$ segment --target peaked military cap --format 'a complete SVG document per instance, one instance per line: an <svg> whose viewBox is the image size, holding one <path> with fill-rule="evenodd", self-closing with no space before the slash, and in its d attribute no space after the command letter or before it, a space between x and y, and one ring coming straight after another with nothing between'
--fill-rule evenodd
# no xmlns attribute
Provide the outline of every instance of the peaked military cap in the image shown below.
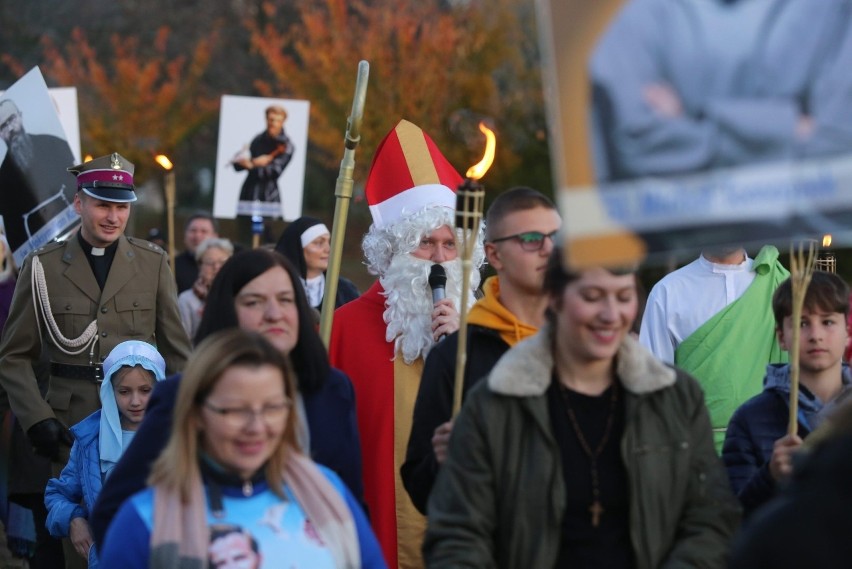
<svg viewBox="0 0 852 569"><path fill-rule="evenodd" d="M112 153L69 168L68 171L76 175L78 191L82 191L95 198L106 201L126 203L137 201L133 179L134 165L118 153Z"/></svg>

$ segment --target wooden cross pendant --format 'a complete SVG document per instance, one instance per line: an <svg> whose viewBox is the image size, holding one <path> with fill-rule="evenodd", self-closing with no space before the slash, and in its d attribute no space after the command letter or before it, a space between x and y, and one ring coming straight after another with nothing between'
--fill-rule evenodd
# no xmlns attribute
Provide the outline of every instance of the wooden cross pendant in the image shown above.
<svg viewBox="0 0 852 569"><path fill-rule="evenodd" d="M592 516L592 526L596 528L599 526L601 516L604 512L604 508L603 508L598 500L595 500L589 508Z"/></svg>

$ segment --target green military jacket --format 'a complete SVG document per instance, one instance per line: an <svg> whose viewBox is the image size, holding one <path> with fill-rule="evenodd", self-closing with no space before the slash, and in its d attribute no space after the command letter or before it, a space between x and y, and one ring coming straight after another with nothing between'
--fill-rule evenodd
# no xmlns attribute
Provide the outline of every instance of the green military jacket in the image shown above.
<svg viewBox="0 0 852 569"><path fill-rule="evenodd" d="M121 236L103 291L99 287L77 237L46 245L27 257L20 273L0 345L0 383L8 395L10 405L25 430L45 419L56 417L70 426L99 408L98 385L95 381L51 375L46 401L40 394L32 365L43 357L53 363L83 365L101 362L117 344L132 339L153 343L165 359L168 374L181 370L190 352L190 342L181 324L177 304L175 282L167 261L167 255L157 246L147 241ZM33 260L37 255L43 267L50 311L62 336L69 339L78 338L92 321L97 321L97 339L91 359L89 347L75 355L64 353L51 339L42 316L35 316L40 304L46 304L34 297Z"/></svg>
<svg viewBox="0 0 852 569"><path fill-rule="evenodd" d="M428 505L429 518L424 550L427 567L554 567L559 551L566 496L560 451L552 431L546 392L551 382L553 366L550 331L547 326L506 353L486 380L472 388L453 428L448 459L441 468ZM619 445L628 476L630 500L630 536L638 569L668 567L725 568L728 543L739 521L739 506L729 488L726 474L714 450L710 423L700 388L693 378L660 362L629 336L618 351L616 372L625 392L625 429Z"/></svg>

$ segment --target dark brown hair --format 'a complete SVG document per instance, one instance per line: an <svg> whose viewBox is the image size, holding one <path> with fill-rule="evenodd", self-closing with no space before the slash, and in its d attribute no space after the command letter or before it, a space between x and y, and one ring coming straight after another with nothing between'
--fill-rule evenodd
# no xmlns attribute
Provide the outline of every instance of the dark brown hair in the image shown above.
<svg viewBox="0 0 852 569"><path fill-rule="evenodd" d="M289 356L298 378L298 388L303 393L311 393L321 388L331 371L327 352L314 325L315 318L308 302L296 268L280 253L264 249L252 249L239 252L230 257L218 272L210 288L194 343L199 344L209 335L222 330L239 327L235 304L235 298L244 286L267 271L276 267L282 267L291 279L299 321L297 342Z"/></svg>
<svg viewBox="0 0 852 569"><path fill-rule="evenodd" d="M567 270L564 266L563 261L564 252L562 246L555 246L548 260L548 264L545 271L543 287L543 292L549 296L554 297L561 296L568 284L580 278L582 273ZM638 267L634 265L629 266L613 267L603 267L609 272L614 275L622 275L635 274Z"/></svg>
<svg viewBox="0 0 852 569"><path fill-rule="evenodd" d="M549 258L544 277L543 291L550 299L559 299L568 285L582 276L582 272L569 271L564 267L563 258L563 249L559 246L555 246ZM636 274L637 266L625 266L623 267L603 267L613 275L621 275ZM550 325L555 329L555 314L548 308L546 317ZM641 305L641 290L638 277L636 278L637 296Z"/></svg>
<svg viewBox="0 0 852 569"><path fill-rule="evenodd" d="M850 292L849 287L845 281L835 274L822 271L814 271L805 296L803 307L811 311L820 310L832 313L840 313L848 318L850 307ZM773 296L772 307L777 328L783 326L784 318L792 315L792 284L789 278L779 285Z"/></svg>

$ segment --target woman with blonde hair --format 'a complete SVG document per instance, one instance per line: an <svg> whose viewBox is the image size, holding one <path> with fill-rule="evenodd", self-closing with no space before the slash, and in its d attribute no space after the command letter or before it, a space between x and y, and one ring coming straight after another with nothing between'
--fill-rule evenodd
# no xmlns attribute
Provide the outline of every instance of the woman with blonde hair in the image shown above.
<svg viewBox="0 0 852 569"><path fill-rule="evenodd" d="M296 438L297 410L293 404L296 394L295 379L286 357L260 335L235 328L212 335L200 344L186 366L178 392L171 435L148 480L149 487L133 496L121 507L104 540L102 562L105 567L152 568L202 567L210 561L211 525L232 524L245 528L256 542L259 554L282 567L385 567L378 544L356 500L333 472L314 463L302 453Z"/></svg>

